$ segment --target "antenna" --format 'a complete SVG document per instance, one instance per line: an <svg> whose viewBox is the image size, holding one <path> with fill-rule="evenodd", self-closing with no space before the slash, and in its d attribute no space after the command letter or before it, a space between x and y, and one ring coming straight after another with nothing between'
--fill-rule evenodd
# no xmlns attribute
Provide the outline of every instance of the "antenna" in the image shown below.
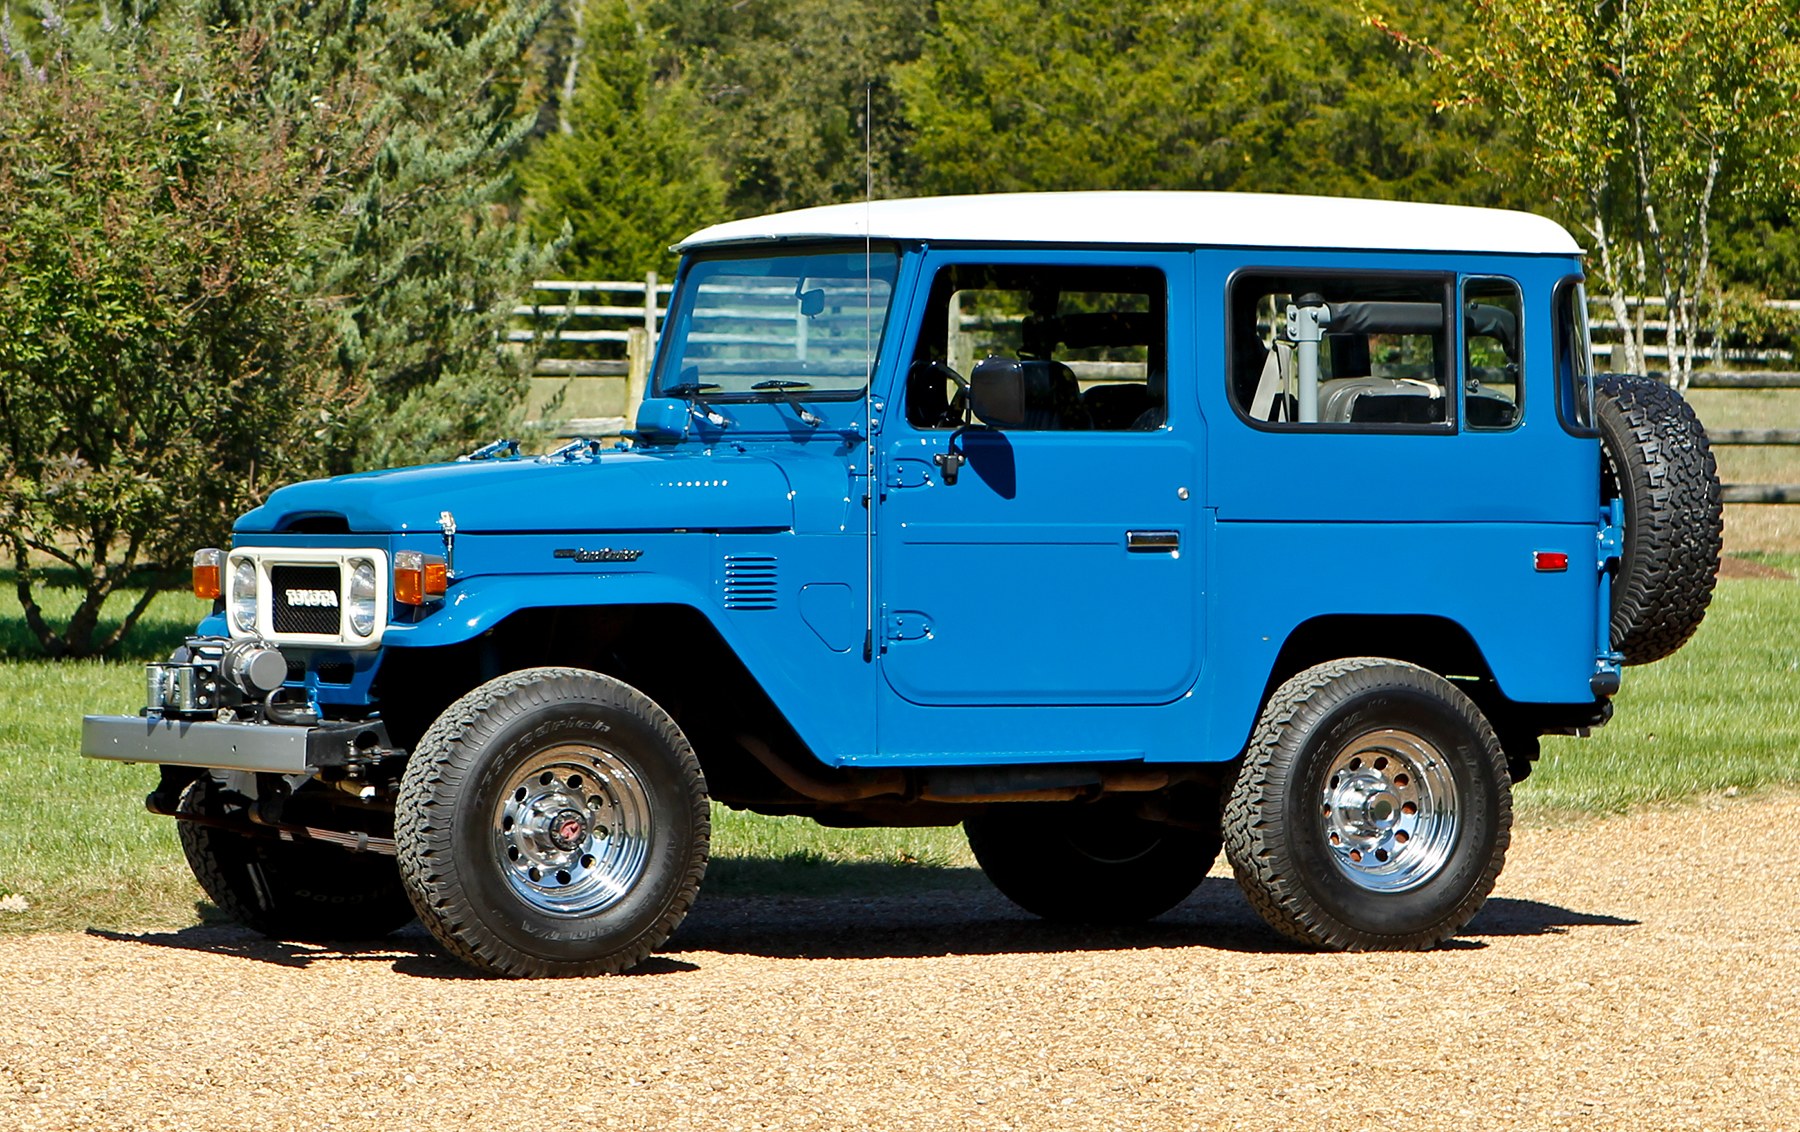
<svg viewBox="0 0 1800 1132"><path fill-rule="evenodd" d="M872 84L866 83L863 123L865 146L865 341L866 361L864 430L866 490L865 501L865 611L866 615L864 656L865 662L871 662L875 651L873 633L875 626L874 561L874 512L876 503L875 458L873 387L875 365L872 323Z"/></svg>

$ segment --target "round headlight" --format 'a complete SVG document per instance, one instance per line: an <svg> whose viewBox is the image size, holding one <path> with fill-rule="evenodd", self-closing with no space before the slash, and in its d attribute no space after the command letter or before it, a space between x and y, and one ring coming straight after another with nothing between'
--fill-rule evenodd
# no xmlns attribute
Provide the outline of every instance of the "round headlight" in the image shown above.
<svg viewBox="0 0 1800 1132"><path fill-rule="evenodd" d="M238 630L245 633L255 633L258 601L258 578L255 563L248 559L238 559L233 564L231 577L230 598L231 615L233 623Z"/></svg>
<svg viewBox="0 0 1800 1132"><path fill-rule="evenodd" d="M360 636L367 636L372 633L376 618L376 568L370 560L356 559L351 562L352 567L347 606L350 626L353 632Z"/></svg>

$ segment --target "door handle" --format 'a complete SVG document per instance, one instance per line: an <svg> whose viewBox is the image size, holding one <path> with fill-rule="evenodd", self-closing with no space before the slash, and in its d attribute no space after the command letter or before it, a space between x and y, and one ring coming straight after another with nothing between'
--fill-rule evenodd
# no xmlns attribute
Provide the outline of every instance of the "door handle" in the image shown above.
<svg viewBox="0 0 1800 1132"><path fill-rule="evenodd" d="M1132 530L1126 532L1128 552L1169 552L1179 550L1181 532L1173 530Z"/></svg>

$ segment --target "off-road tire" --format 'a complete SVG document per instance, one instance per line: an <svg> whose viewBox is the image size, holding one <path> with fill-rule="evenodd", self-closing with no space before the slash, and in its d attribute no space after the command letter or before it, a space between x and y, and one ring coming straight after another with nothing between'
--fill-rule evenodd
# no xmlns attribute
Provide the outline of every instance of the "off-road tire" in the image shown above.
<svg viewBox="0 0 1800 1132"><path fill-rule="evenodd" d="M1200 884L1218 854L1222 840L1215 822L1199 830L1152 822L1135 816L1133 804L1109 799L1095 803L998 805L964 822L966 838L977 861L994 886L1021 908L1050 921L1112 925L1139 922L1161 915L1181 902ZM1209 808L1216 818L1216 802Z"/></svg>
<svg viewBox="0 0 1800 1132"><path fill-rule="evenodd" d="M1717 467L1702 424L1680 393L1660 381L1633 375L1601 374L1596 379L1596 407L1603 452L1602 501L1622 499L1626 521L1622 559L1612 587L1611 640L1627 665L1647 664L1673 653L1698 630L1713 594L1722 548L1723 510Z"/></svg>
<svg viewBox="0 0 1800 1132"><path fill-rule="evenodd" d="M1493 731L1475 704L1444 679L1417 666L1381 658L1350 658L1311 667L1282 684L1263 711L1224 813L1225 851L1249 903L1281 934L1307 945L1330 950L1417 950L1431 947L1455 935L1477 913L1494 886L1509 843L1512 806L1506 759ZM1428 776L1399 773L1429 759L1439 798L1454 795L1453 816L1426 830L1426 818L1415 816L1410 839L1388 840L1392 855L1377 863L1351 864L1346 846L1332 842L1338 812L1352 773L1340 767L1370 751L1367 772L1387 775L1420 792ZM1418 814L1440 812L1429 800L1418 802ZM1374 890L1389 881L1407 886ZM1409 749L1399 735L1419 741Z"/></svg>
<svg viewBox="0 0 1800 1132"><path fill-rule="evenodd" d="M357 852L327 843L279 840L272 836L254 836L189 821L177 822L178 838L191 871L211 901L233 920L271 938L312 942L360 940L382 937L411 921L414 915L393 857L367 852ZM207 791L217 789L211 777L203 776L184 789L178 806L185 813L202 813L207 808Z"/></svg>
<svg viewBox="0 0 1800 1132"><path fill-rule="evenodd" d="M707 865L710 829L707 787L694 751L672 719L643 693L611 677L581 669L541 668L518 671L486 683L452 704L429 728L408 762L397 803L396 830L401 875L421 921L449 953L485 973L517 977L585 976L620 972L635 967L666 941L691 908ZM551 877L524 873L510 817L515 794L522 800L538 766L546 767L545 790L593 791L596 818L578 845L625 845L626 827L635 818L636 871L614 878L590 872L594 886L557 889ZM555 769L582 760L594 767L585 785ZM589 894L564 910L556 902L577 891ZM583 856L583 868L599 869L594 856Z"/></svg>

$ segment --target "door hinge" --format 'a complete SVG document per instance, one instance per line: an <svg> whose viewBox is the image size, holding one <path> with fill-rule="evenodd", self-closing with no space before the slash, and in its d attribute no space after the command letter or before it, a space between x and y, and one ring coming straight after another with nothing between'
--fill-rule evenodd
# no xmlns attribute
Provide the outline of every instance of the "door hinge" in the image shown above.
<svg viewBox="0 0 1800 1132"><path fill-rule="evenodd" d="M918 611L899 611L889 612L883 607L882 623L885 640L902 641L928 639L932 637L932 627L928 615Z"/></svg>
<svg viewBox="0 0 1800 1132"><path fill-rule="evenodd" d="M924 487L930 482L930 465L920 460L905 458L893 458L885 462L882 480L883 487L899 489Z"/></svg>

